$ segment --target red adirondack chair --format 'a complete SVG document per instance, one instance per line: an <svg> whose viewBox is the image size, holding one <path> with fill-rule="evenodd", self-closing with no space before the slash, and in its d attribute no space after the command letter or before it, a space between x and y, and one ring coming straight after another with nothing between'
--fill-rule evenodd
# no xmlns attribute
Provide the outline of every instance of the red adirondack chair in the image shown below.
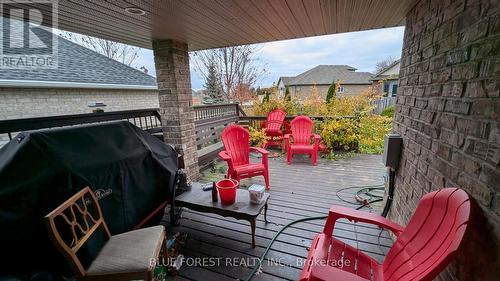
<svg viewBox="0 0 500 281"><path fill-rule="evenodd" d="M265 132L266 132L266 136L271 137L268 141L264 146L265 149L269 146L281 146L283 149L283 133L281 129L286 116L286 112L280 109L276 109L267 114L267 120Z"/></svg>
<svg viewBox="0 0 500 281"><path fill-rule="evenodd" d="M390 280L408 281L413 280L431 280L439 274L453 258L461 242L467 227L471 208L469 197L463 190L455 188L446 188L426 194L420 201L414 214L405 228L381 216L375 214L343 207L335 206L331 208L323 231L314 238L304 267L299 281L338 280L373 280L377 281ZM370 223L392 231L398 238L381 264L359 250L332 237L334 225L339 218L345 218L351 221ZM343 264L338 261L342 260Z"/></svg>
<svg viewBox="0 0 500 281"><path fill-rule="evenodd" d="M219 153L219 157L227 162L228 168L227 177L235 179L239 181L243 178L247 178L261 175L265 178L266 189L269 189L268 162L268 151L262 148L256 147L250 147L249 142L249 133L246 129L235 124L231 124L224 129L222 133L222 139L225 150ZM257 152L262 154L262 163L251 163L249 160L249 152Z"/></svg>
<svg viewBox="0 0 500 281"><path fill-rule="evenodd" d="M312 133L313 129L313 121L307 116L297 116L292 120L291 125L291 129L292 133L284 135L285 144L287 151L287 161L290 165L294 154L309 154L313 165L317 165L317 159L320 136ZM290 142L290 136L292 136L293 143ZM313 144L311 144L312 138L313 140Z"/></svg>

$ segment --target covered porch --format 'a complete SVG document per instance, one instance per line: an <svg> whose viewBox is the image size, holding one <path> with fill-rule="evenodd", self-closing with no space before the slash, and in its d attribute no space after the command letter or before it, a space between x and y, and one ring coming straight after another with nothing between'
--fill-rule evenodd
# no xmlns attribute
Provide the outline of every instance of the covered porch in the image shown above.
<svg viewBox="0 0 500 281"><path fill-rule="evenodd" d="M354 194L365 186L383 185L385 172L381 157L377 155L358 155L351 158L335 161L320 159L317 166L311 166L307 157L298 157L292 166L286 165L286 157L270 158L269 168L271 187L269 205L267 216L269 223L265 223L263 213L257 218L256 248L251 247L251 236L248 222L184 209L179 225L173 228L167 227L169 232L187 234L187 238L180 251L186 258L185 264L179 272L179 280L245 280L276 232L288 223L301 218L326 215L328 209L334 204L355 208L362 205L354 199ZM322 231L325 219L299 223L284 231L273 245L262 267L263 273L257 275L251 280L298 280L313 236ZM346 220L340 220L333 234L342 241L357 248L382 262L393 242L386 232L375 226L361 223L351 223ZM244 187L255 183L264 185L263 177L241 180ZM208 181L221 177L216 173L206 171L200 181ZM362 209L380 213L381 204L375 203ZM188 264L195 261L189 258L204 258L206 262L202 265ZM220 264L210 264L211 258L214 262L221 258ZM169 225L167 216L162 223Z"/></svg>
<svg viewBox="0 0 500 281"><path fill-rule="evenodd" d="M167 280L243 280L247 278L273 237L284 225L302 218L327 215L332 204L365 210L376 213L381 213L383 202L378 202L364 206L355 199L355 194L367 187L378 187L379 196L383 194L382 188L386 185L387 170L383 164L381 155L351 155L339 160L319 158L317 166L312 166L307 155L296 156L292 165L287 164L285 155L278 148L270 150L273 155L269 160L270 190L269 208L267 212L268 224L264 220L263 212L257 217L256 232L256 247L252 249L250 225L247 221L184 209L180 216L179 225L173 226L170 221L169 207L165 209L165 214L160 223L165 226L169 238L178 235L185 237L179 251L186 259L180 271L173 276L168 276ZM226 165L218 160L217 153L222 150L221 132L227 125L236 123L242 126L259 126L266 118L262 116L246 116L237 103L220 105L196 106L194 110L197 161L200 165L200 177L197 181L206 183L222 179L225 175ZM313 221L300 223L286 230L280 235L267 256L261 272L251 280L298 280L313 237L323 229L325 218ZM0 121L0 135L5 139L14 139L16 132L122 120L126 120L163 141L162 121L158 109L152 109L45 117ZM341 220L335 228L335 237L382 262L393 242L387 231L372 225ZM262 176L241 180L242 189L246 189L253 184L265 185ZM259 156L251 154L251 162L260 162ZM315 119L323 118L317 115Z"/></svg>
<svg viewBox="0 0 500 281"><path fill-rule="evenodd" d="M473 198L482 223L472 224L465 248L458 253L457 259L438 276L438 280L493 280L497 275L500 217L500 198L498 183L500 176L499 77L498 38L500 30L500 7L495 0L472 0L438 1L431 0L349 1L338 0L214 1L59 1L58 14L60 29L154 49L160 109L146 112L100 114L70 118L20 121L30 123L23 127L16 122L4 123L3 133L15 132L28 127L33 129L87 123L87 118L95 118L95 122L118 119L128 119L173 145L183 155L186 172L192 180L210 180L202 175L200 168L215 158L216 152L222 148L217 141L225 125L245 121L237 106L229 105L200 110L192 106L189 52L213 48L406 25L401 61L400 88L396 104L393 131L403 137L403 147L395 180L396 193L389 218L402 225L407 224L421 197L426 193L449 186L462 188ZM378 156L357 156L351 159L332 162L322 159L316 168L300 162L288 167L282 158L270 159L271 193L269 216L272 223L266 224L258 217L257 248L250 249L246 223L191 211L184 211L181 225L167 231L188 233L188 238L182 249L188 257L259 257L268 241L281 226L294 219L324 214L332 204L355 206L340 200L335 194L352 199L352 190L341 191L343 187L380 184L385 170ZM269 267L254 280L297 280L302 267L295 262L305 257L312 235L321 230L323 221L295 225L279 238L268 258L280 257L284 265ZM374 227L342 222L335 235L381 261L393 242L387 234ZM243 265L231 267L187 266L181 268L180 278L187 280L232 280L245 278L252 267ZM154 124L140 123L143 118L154 120ZM45 120L49 125L38 125Z"/></svg>

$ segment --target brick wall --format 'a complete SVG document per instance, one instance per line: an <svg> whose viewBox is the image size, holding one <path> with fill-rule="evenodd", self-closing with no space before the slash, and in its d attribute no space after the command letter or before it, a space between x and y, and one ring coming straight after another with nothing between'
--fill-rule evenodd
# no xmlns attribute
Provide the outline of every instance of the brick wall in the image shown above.
<svg viewBox="0 0 500 281"><path fill-rule="evenodd" d="M137 109L152 108L158 108L158 92L155 90L122 90L100 89L50 89L0 88L0 120L22 118L72 114L85 113L91 113L92 109L87 105L101 102L107 105L104 109L106 111L113 111Z"/></svg>
<svg viewBox="0 0 500 281"><path fill-rule="evenodd" d="M468 233L458 258L440 276L440 280L493 280L498 277L498 264L500 229L500 102L499 94L500 82L500 4L494 0L445 0L421 0L408 12L400 72L400 89L397 100L394 129L404 137L404 147L399 169L397 173L395 202L389 217L405 225L423 194L447 186L455 186L463 188L473 197L479 206L479 215L485 222L480 224L475 221L474 229Z"/></svg>

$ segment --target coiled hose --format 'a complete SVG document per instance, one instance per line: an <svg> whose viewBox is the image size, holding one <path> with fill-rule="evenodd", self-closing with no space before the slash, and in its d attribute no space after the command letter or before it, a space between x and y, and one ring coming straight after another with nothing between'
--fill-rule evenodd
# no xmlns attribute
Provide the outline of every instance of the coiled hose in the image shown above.
<svg viewBox="0 0 500 281"><path fill-rule="evenodd" d="M252 270L249 275L244 281L250 281L254 276L258 269L260 269L262 262L264 259L279 235L286 229L291 226L297 223L313 220L322 220L327 218L329 216L318 216L314 217L309 217L296 220L289 223L282 227L273 237L262 255L259 259L257 264ZM361 188L360 191L365 190L368 192L370 192L375 189L381 188L380 184L375 186L350 187L342 189L343 190L353 188ZM356 208L358 210L372 203L378 202L383 200L383 198L378 198L367 202ZM372 197L379 197L372 194L368 194ZM355 196L357 196L361 193L358 191ZM348 202L352 204L354 203ZM337 195L338 197L338 192Z"/></svg>

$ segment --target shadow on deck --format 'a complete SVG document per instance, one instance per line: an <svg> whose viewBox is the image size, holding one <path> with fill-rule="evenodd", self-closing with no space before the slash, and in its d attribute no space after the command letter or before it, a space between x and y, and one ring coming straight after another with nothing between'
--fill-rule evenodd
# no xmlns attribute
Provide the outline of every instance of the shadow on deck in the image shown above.
<svg viewBox="0 0 500 281"><path fill-rule="evenodd" d="M256 235L256 248L252 249L250 227L247 221L240 221L211 214L200 213L185 209L179 226L166 228L172 233L188 233L188 238L182 249L182 253L185 257L202 259L185 260L192 263L197 261L205 264L185 264L181 269L177 280L244 280L248 275L274 235L283 226L291 221L306 217L327 215L329 207L334 204L357 208L353 195L358 189L341 190L346 187L382 184L385 169L381 162L381 156L373 155L358 155L351 158L337 161L318 159L318 166L310 166L309 159L297 157L290 167L283 157L269 159L270 184L271 184L268 216L269 224L264 222L263 213L258 217ZM298 280L309 246L314 235L323 230L324 220L299 223L289 228L277 239L263 264L263 272L255 276L253 280ZM342 220L337 224L334 235L341 240L365 252L381 262L392 243L386 231L382 231L375 226L359 223L355 224ZM251 179L243 180L241 184L244 189L253 183L264 184L262 176ZM213 174L204 176L204 181L210 181L214 177ZM348 203L339 199L336 192L340 190L339 197L354 203ZM378 212L379 206L375 206L371 211Z"/></svg>

